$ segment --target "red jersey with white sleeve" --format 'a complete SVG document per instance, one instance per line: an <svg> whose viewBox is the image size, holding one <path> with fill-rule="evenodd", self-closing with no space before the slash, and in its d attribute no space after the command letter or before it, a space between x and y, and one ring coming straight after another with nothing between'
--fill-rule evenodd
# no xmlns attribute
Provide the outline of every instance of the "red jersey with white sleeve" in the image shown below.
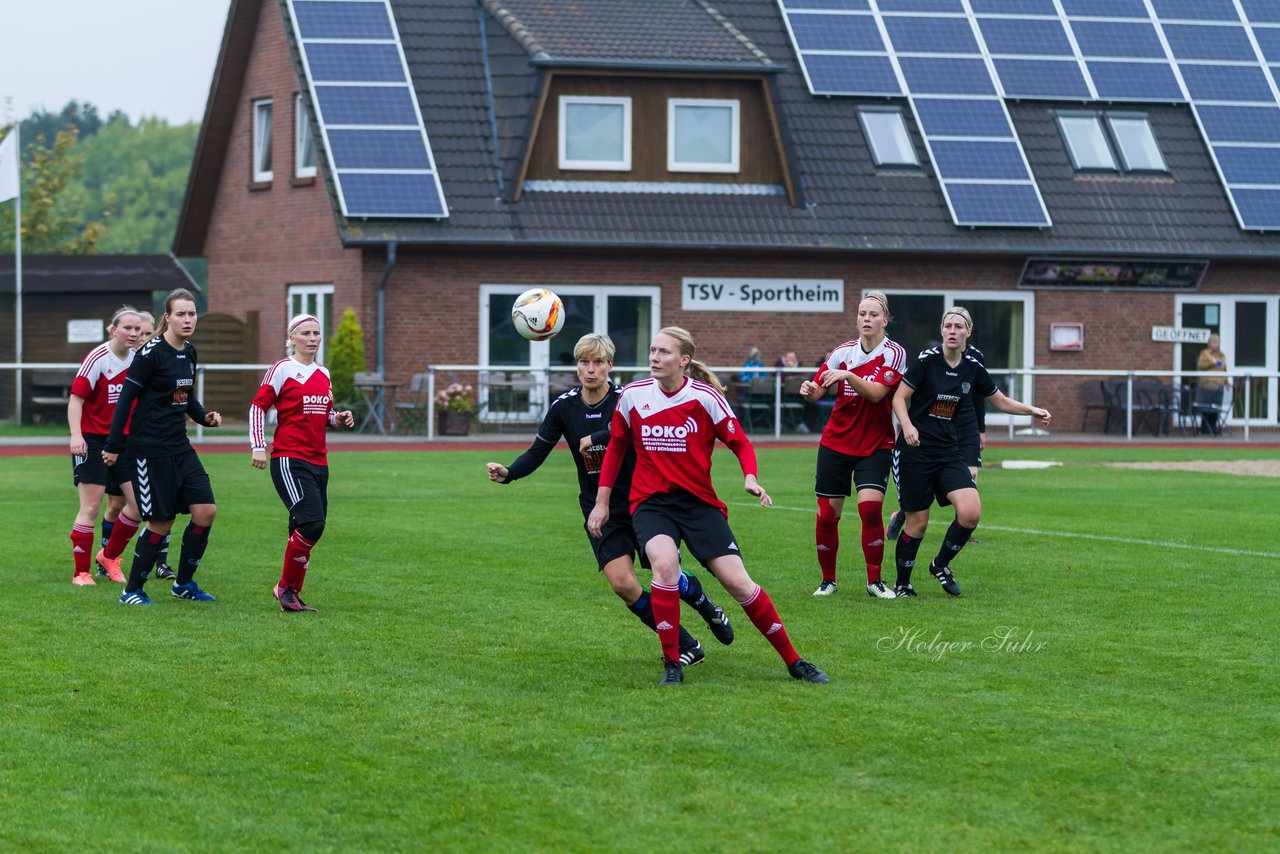
<svg viewBox="0 0 1280 854"><path fill-rule="evenodd" d="M130 349L122 359L114 354L107 343L103 343L90 352L83 361L73 381L70 391L84 401L80 425L82 434L108 435L117 402L129 368L136 354ZM128 421L123 432L128 435Z"/></svg>
<svg viewBox="0 0 1280 854"><path fill-rule="evenodd" d="M727 517L727 506L716 496L711 479L712 452L717 438L738 457L744 475L757 475L757 463L754 449L723 394L713 386L688 378L674 394L667 394L655 378L647 378L629 384L623 388L613 415L611 433L600 477L600 486L614 487L628 444L636 450L636 464L632 478L630 505L633 512L640 503L655 495L682 490L717 508Z"/></svg>
<svg viewBox="0 0 1280 854"><path fill-rule="evenodd" d="M850 382L841 381L827 391L836 395L834 406L821 438L821 445L848 456L865 457L879 449L893 449L895 441L892 407L893 390L901 380L906 364L905 350L886 336L870 353L864 350L859 339L845 342L833 350L813 378L814 383L827 369L848 371L861 378L887 387L891 390L879 403L873 403L858 395Z"/></svg>
<svg viewBox="0 0 1280 854"><path fill-rule="evenodd" d="M325 367L314 363L305 365L290 357L276 362L266 373L249 409L251 446L255 450L265 449L264 423L266 411L274 406L277 412L277 426L273 439L272 458L289 457L321 466L327 465L326 429L336 423L329 372Z"/></svg>

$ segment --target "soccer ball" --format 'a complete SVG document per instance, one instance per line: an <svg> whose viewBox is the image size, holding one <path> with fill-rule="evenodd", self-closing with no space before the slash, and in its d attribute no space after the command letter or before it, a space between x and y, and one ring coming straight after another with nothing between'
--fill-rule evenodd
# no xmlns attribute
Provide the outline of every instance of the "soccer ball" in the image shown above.
<svg viewBox="0 0 1280 854"><path fill-rule="evenodd" d="M517 332L526 339L536 341L546 340L560 332L564 325L565 317L564 307L560 298L551 291L541 288L534 288L524 292L515 300L512 310L512 320Z"/></svg>

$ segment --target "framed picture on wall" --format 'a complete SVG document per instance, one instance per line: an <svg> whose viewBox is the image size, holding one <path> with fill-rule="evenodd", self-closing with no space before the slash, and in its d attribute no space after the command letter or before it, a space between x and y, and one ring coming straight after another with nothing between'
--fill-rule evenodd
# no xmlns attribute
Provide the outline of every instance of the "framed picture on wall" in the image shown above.
<svg viewBox="0 0 1280 854"><path fill-rule="evenodd" d="M1049 343L1051 351L1079 351L1084 349L1084 324L1076 322L1068 323L1050 323L1050 338Z"/></svg>

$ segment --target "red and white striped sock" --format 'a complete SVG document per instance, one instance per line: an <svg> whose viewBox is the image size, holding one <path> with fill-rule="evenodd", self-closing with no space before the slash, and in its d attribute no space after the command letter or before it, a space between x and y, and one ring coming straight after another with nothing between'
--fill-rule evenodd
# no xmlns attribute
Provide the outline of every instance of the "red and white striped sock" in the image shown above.
<svg viewBox="0 0 1280 854"><path fill-rule="evenodd" d="M103 550L105 557L111 559L120 557L131 539L139 528L140 522L129 517L121 511L113 527L108 541Z"/></svg>
<svg viewBox="0 0 1280 854"><path fill-rule="evenodd" d="M680 611L679 585L664 586L655 581L651 585L651 603L663 654L667 660L678 662L680 657L679 646Z"/></svg>

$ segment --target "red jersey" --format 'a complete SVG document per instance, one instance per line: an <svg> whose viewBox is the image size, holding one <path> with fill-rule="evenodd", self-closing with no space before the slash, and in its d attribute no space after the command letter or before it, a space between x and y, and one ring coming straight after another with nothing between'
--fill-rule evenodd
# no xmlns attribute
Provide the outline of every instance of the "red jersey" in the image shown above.
<svg viewBox="0 0 1280 854"><path fill-rule="evenodd" d="M845 342L833 350L813 378L814 383L828 369L848 371L861 378L887 387L891 390L879 403L872 403L858 395L848 381L841 381L827 390L836 395L834 406L821 439L822 445L845 455L864 457L879 449L892 449L895 441L892 407L893 390L900 381L905 368L905 350L887 337L869 353L864 350L859 340Z"/></svg>
<svg viewBox="0 0 1280 854"><path fill-rule="evenodd" d="M114 411L128 371L136 353L130 349L122 359L114 354L107 343L103 343L90 352L85 358L73 381L70 392L83 400L80 428L82 434L109 434ZM128 434L128 422L123 433Z"/></svg>
<svg viewBox="0 0 1280 854"><path fill-rule="evenodd" d="M756 475L757 467L754 449L724 396L713 386L687 378L675 394L667 394L655 378L645 378L624 387L615 409L611 426L611 434L600 477L600 486L613 487L629 443L636 450L636 464L632 479L630 505L633 512L640 503L654 495L682 490L717 508L727 517L727 506L716 496L711 479L712 452L717 438L733 451L738 458L744 474Z"/></svg>
<svg viewBox="0 0 1280 854"><path fill-rule="evenodd" d="M266 411L274 406L277 412L277 426L273 439L272 458L289 457L317 465L327 465L326 430L335 421L329 372L318 364L305 365L290 357L277 362L267 371L249 409L251 446L255 449L265 449L264 420Z"/></svg>

